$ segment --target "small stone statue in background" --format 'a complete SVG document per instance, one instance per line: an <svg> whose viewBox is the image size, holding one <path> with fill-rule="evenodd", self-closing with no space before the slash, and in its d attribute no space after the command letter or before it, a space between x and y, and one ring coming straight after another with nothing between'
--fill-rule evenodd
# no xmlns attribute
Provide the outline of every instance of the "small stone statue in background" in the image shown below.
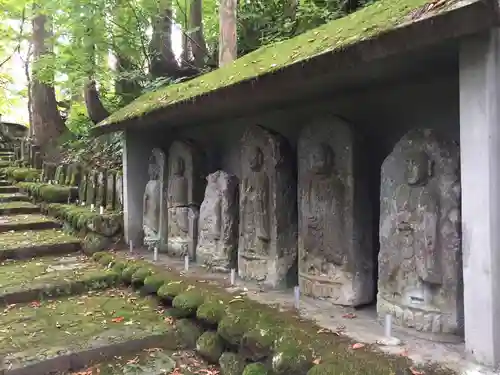
<svg viewBox="0 0 500 375"><path fill-rule="evenodd" d="M150 158L148 170L149 176L149 180L146 186L143 201L143 219L144 243L150 247L158 243L160 235L160 221L162 198L163 179L162 178L163 164L165 159L162 150L154 149Z"/></svg>

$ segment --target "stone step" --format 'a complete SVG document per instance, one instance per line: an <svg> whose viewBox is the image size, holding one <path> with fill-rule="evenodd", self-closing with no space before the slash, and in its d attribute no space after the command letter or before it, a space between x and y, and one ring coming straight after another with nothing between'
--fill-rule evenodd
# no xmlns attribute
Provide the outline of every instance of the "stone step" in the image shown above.
<svg viewBox="0 0 500 375"><path fill-rule="evenodd" d="M64 233L62 230L50 229L36 231L32 230L24 231L13 231L0 233L0 261L7 259L25 259L35 257L39 257L51 255L68 254L76 252L81 249L81 245L79 239Z"/></svg>
<svg viewBox="0 0 500 375"><path fill-rule="evenodd" d="M16 186L0 186L0 194L13 193L19 192L19 188Z"/></svg>
<svg viewBox="0 0 500 375"><path fill-rule="evenodd" d="M0 233L11 231L41 230L44 229L54 229L62 227L59 223L43 215L39 214L17 214L19 215L0 216Z"/></svg>
<svg viewBox="0 0 500 375"><path fill-rule="evenodd" d="M39 213L41 208L29 202L15 201L13 202L0 203L0 215L7 215L28 214Z"/></svg>
<svg viewBox="0 0 500 375"><path fill-rule="evenodd" d="M6 180L0 180L0 186L9 186L13 184L10 181Z"/></svg>
<svg viewBox="0 0 500 375"><path fill-rule="evenodd" d="M20 193L0 193L0 203L9 202L19 201L24 202L28 202L30 201L30 197L24 194Z"/></svg>

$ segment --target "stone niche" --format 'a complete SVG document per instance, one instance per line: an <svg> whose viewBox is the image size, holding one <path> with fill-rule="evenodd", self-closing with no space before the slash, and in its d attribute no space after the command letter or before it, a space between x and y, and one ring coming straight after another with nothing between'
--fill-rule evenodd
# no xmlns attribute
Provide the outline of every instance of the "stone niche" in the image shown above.
<svg viewBox="0 0 500 375"><path fill-rule="evenodd" d="M220 170L207 176L207 185L205 191L205 195L200 209L198 243L196 250L197 261L209 267L210 269L221 272L228 272L231 268L235 268L237 263L238 229L238 181L237 177L226 172Z"/></svg>
<svg viewBox="0 0 500 375"><path fill-rule="evenodd" d="M374 299L374 274L371 215L368 188L364 178L366 167L355 154L361 152L355 139L351 127L342 120L333 117L324 119L304 128L298 141L298 157L299 251L299 283L302 294L327 300L334 304L349 306L356 306L369 303Z"/></svg>
<svg viewBox="0 0 500 375"><path fill-rule="evenodd" d="M197 245L198 231L199 208L202 201L205 188L203 161L203 155L191 141L174 141L170 147L168 155L168 185L166 197L167 217L167 251L170 255L183 257L187 255L194 260L196 256L195 251Z"/></svg>
<svg viewBox="0 0 500 375"><path fill-rule="evenodd" d="M164 200L163 194L164 190L164 178L166 162L166 158L165 153L161 150L156 148L151 151L148 168L149 180L146 185L143 200L143 220L144 244L151 248L156 246L160 246L162 233L161 229L163 226L163 210L162 203Z"/></svg>
<svg viewBox="0 0 500 375"><path fill-rule="evenodd" d="M379 271L377 310L380 317L388 313L393 315L396 324L419 331L436 334L461 334L463 325L461 292L463 283L461 265L459 150L458 144L439 137L433 130L417 129L409 132L397 143L392 152L383 162L381 177L381 198Z"/></svg>
<svg viewBox="0 0 500 375"><path fill-rule="evenodd" d="M241 141L241 167L239 231L238 260L238 271L241 278L260 282L267 287L274 288L286 287L292 275L296 278L297 246L297 239L296 180L294 174L294 158L289 145L285 138L260 126L251 126L246 129Z"/></svg>

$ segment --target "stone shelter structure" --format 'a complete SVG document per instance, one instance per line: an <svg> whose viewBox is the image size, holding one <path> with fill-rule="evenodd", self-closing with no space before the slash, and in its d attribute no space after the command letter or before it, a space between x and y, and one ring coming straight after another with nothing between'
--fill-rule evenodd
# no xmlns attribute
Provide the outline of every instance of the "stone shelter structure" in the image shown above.
<svg viewBox="0 0 500 375"><path fill-rule="evenodd" d="M500 12L496 0L380 0L351 15L284 42L262 48L208 74L143 96L110 116L93 129L95 134L124 131L123 173L125 238L138 244L144 240L143 220L158 228L160 211L167 236L160 250L175 256L190 255L194 260L200 247L200 261L225 272L237 258L239 276L275 289L299 284L302 293L345 306L375 305L379 318L392 313L396 324L441 340L453 336L464 337L467 352L484 365L500 365L500 300L495 289L500 283L500 133L497 129L500 112ZM155 149L164 152L166 179L158 193L157 174L148 175L149 160ZM143 215L145 199L152 216ZM162 206L154 209L149 199Z"/></svg>

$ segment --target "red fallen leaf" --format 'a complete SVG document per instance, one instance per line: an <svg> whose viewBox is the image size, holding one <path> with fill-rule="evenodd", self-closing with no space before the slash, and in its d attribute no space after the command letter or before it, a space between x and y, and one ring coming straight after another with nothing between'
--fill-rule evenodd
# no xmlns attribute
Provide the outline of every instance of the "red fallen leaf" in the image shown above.
<svg viewBox="0 0 500 375"><path fill-rule="evenodd" d="M357 317L357 315L353 313L349 313L342 315L342 318L349 319L353 319Z"/></svg>
<svg viewBox="0 0 500 375"><path fill-rule="evenodd" d="M413 366L412 368L411 366L410 371L413 375L423 375L426 374L422 371L420 371L416 369Z"/></svg>
<svg viewBox="0 0 500 375"><path fill-rule="evenodd" d="M123 321L124 319L124 317L115 317L117 318L113 318L111 321L115 323L119 323Z"/></svg>
<svg viewBox="0 0 500 375"><path fill-rule="evenodd" d="M174 370L168 375L183 375L180 369L178 368L174 368Z"/></svg>
<svg viewBox="0 0 500 375"><path fill-rule="evenodd" d="M359 349L364 347L366 345L362 343L356 343L352 345L351 348L354 349Z"/></svg>
<svg viewBox="0 0 500 375"><path fill-rule="evenodd" d="M34 301L30 303L30 306L34 308L37 308L41 306L41 303L38 301Z"/></svg>

